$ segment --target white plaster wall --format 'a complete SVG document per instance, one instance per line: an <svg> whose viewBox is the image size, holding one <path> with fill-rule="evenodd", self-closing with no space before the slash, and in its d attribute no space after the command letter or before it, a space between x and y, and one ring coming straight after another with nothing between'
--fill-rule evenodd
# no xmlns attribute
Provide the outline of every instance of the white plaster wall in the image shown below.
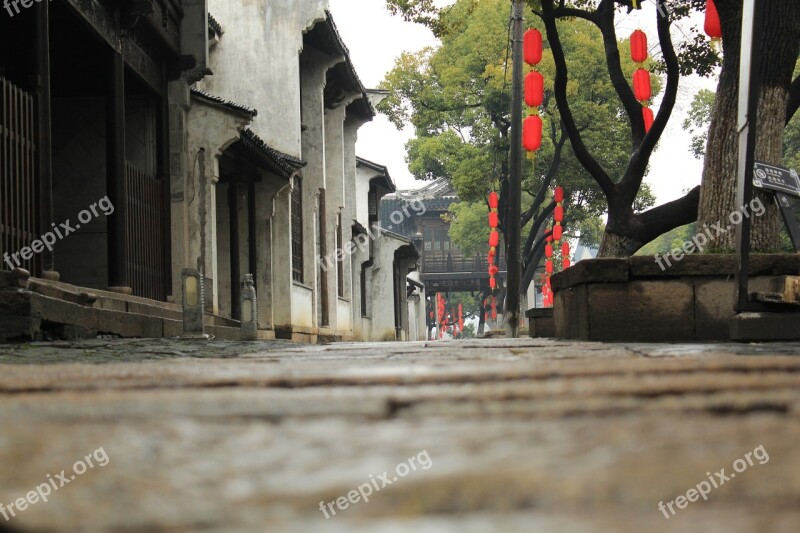
<svg viewBox="0 0 800 533"><path fill-rule="evenodd" d="M355 192L356 200L356 219L364 228L368 227L368 196L371 178L375 177L375 171L366 167L358 166L356 169Z"/></svg>
<svg viewBox="0 0 800 533"><path fill-rule="evenodd" d="M311 328L313 324L312 315L312 291L304 286L294 283L292 286L292 302L291 317L292 325L307 328Z"/></svg>
<svg viewBox="0 0 800 533"><path fill-rule="evenodd" d="M301 50L303 33L325 17L324 11L328 8L328 0L209 0L209 10L226 31L211 53L211 69L215 72L197 85L215 95L256 108L260 112L251 127L266 143L274 148L297 157L301 155L299 54Z"/></svg>

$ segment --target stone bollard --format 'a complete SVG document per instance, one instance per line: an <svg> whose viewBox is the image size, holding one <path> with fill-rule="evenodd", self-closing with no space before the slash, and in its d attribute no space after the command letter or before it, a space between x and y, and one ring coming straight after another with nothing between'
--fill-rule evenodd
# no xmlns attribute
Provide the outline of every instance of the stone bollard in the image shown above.
<svg viewBox="0 0 800 533"><path fill-rule="evenodd" d="M241 284L241 340L246 341L253 341L257 340L258 332L258 318L256 290L254 284L254 279L252 274L246 274Z"/></svg>
<svg viewBox="0 0 800 533"><path fill-rule="evenodd" d="M206 339L209 337L204 332L204 290L203 277L198 270L190 268L186 268L182 270L183 303L183 339Z"/></svg>

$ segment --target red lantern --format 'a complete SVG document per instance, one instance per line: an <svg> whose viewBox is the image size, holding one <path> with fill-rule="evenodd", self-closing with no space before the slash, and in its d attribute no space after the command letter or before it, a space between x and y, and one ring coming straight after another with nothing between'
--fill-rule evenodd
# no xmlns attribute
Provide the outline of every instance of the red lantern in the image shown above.
<svg viewBox="0 0 800 533"><path fill-rule="evenodd" d="M643 107L643 116L645 128L645 132L649 132L655 120L653 111L648 107Z"/></svg>
<svg viewBox="0 0 800 533"><path fill-rule="evenodd" d="M493 265L495 261L495 257L493 254L489 254L487 258L487 261L489 265Z"/></svg>
<svg viewBox="0 0 800 533"><path fill-rule="evenodd" d="M532 152L537 150L541 147L543 126L541 118L536 115L531 115L526 117L523 123L523 147L528 151Z"/></svg>
<svg viewBox="0 0 800 533"><path fill-rule="evenodd" d="M488 197L488 201L490 209L494 209L498 208L499 202L499 195L495 192L491 192Z"/></svg>
<svg viewBox="0 0 800 533"><path fill-rule="evenodd" d="M552 291L551 278L548 276L546 280L546 286L548 290L548 294L549 293Z"/></svg>
<svg viewBox="0 0 800 533"><path fill-rule="evenodd" d="M490 233L489 239L489 243L490 247L497 247L499 244L499 234L497 231L493 230Z"/></svg>
<svg viewBox="0 0 800 533"><path fill-rule="evenodd" d="M553 229L553 240L557 242L561 240L562 236L563 229L561 225L555 225Z"/></svg>
<svg viewBox="0 0 800 533"><path fill-rule="evenodd" d="M543 42L543 38L541 32L536 29L530 29L525 32L523 40L524 58L525 62L530 65L536 65L542 60Z"/></svg>
<svg viewBox="0 0 800 533"><path fill-rule="evenodd" d="M530 107L538 107L542 105L544 93L544 80L542 74L536 70L527 74L525 81L525 90L524 92L526 105Z"/></svg>
<svg viewBox="0 0 800 533"><path fill-rule="evenodd" d="M568 257L564 257L562 260L562 269L566 269L570 267L570 260Z"/></svg>
<svg viewBox="0 0 800 533"><path fill-rule="evenodd" d="M489 227L495 229L498 227L499 223L499 216L497 211L491 211L488 218L489 222Z"/></svg>
<svg viewBox="0 0 800 533"><path fill-rule="evenodd" d="M497 320L497 311L498 310L494 309L492 311L492 320Z"/></svg>
<svg viewBox="0 0 800 533"><path fill-rule="evenodd" d="M490 276L495 276L499 271L498 267L496 265L492 265L488 267L488 272Z"/></svg>
<svg viewBox="0 0 800 533"><path fill-rule="evenodd" d="M551 243L553 241L553 237L552 233L546 237L546 243Z"/></svg>
<svg viewBox="0 0 800 533"><path fill-rule="evenodd" d="M643 102L651 99L652 95L652 87L650 74L647 70L639 68L634 72L633 79L634 93L637 101Z"/></svg>
<svg viewBox="0 0 800 533"><path fill-rule="evenodd" d="M630 40L631 58L636 63L642 63L648 58L648 46L646 33L638 29L633 32Z"/></svg>
<svg viewBox="0 0 800 533"><path fill-rule="evenodd" d="M432 310L429 314L429 316L432 320L434 317L434 313Z"/></svg>
<svg viewBox="0 0 800 533"><path fill-rule="evenodd" d="M562 256L568 257L570 252L570 246L568 242L564 241L562 244L561 250Z"/></svg>
<svg viewBox="0 0 800 533"><path fill-rule="evenodd" d="M548 274L552 274L553 272L553 261L551 260L547 260L545 263L545 270Z"/></svg>
<svg viewBox="0 0 800 533"><path fill-rule="evenodd" d="M553 255L554 250L552 244L546 244L545 249L545 257L550 259Z"/></svg>
<svg viewBox="0 0 800 533"><path fill-rule="evenodd" d="M554 213L554 221L559 222L563 221L564 210L563 206L559 205L558 204L555 208Z"/></svg>
<svg viewBox="0 0 800 533"><path fill-rule="evenodd" d="M708 0L706 10L704 28L705 32L713 39L722 39L722 32L720 19L714 0Z"/></svg>
<svg viewBox="0 0 800 533"><path fill-rule="evenodd" d="M492 277L489 280L489 284L490 288L495 289L496 287L496 278Z"/></svg>
<svg viewBox="0 0 800 533"><path fill-rule="evenodd" d="M564 191L563 187L559 186L555 188L554 193L554 202L559 203L563 202L564 198Z"/></svg>

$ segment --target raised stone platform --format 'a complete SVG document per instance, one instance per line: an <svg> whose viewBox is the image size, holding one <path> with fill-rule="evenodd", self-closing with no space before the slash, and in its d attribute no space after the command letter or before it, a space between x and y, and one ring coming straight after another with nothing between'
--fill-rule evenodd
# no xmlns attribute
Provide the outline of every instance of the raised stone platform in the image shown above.
<svg viewBox="0 0 800 533"><path fill-rule="evenodd" d="M733 255L690 255L663 271L651 256L620 259L599 259L583 261L552 277L552 286L556 295L554 309L555 333L558 338L609 341L691 341L728 340L730 336L730 321L733 317L735 260ZM774 276L800 275L800 255L752 255L750 292L768 290Z"/></svg>

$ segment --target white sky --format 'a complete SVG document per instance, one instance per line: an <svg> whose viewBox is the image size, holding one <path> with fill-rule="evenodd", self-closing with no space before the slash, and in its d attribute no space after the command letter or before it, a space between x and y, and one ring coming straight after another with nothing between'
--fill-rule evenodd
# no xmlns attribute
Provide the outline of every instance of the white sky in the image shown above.
<svg viewBox="0 0 800 533"><path fill-rule="evenodd" d="M329 0L332 13L342 36L350 51L352 60L366 88L374 88L382 81L386 73L393 68L395 59L404 51L413 52L438 43L429 30L415 24L405 22L399 17L393 16L386 10L384 0ZM689 151L691 138L683 129L682 124L694 94L701 88L715 89L717 81L693 77L682 79L677 104L669 124L651 161L651 169L646 181L651 184L659 204L673 200L701 182L702 162L694 158ZM399 189L415 188L425 185L409 174L405 160L405 142L414 135L411 127L399 132L382 114L360 129L357 147L359 156L387 166ZM648 35L651 49L656 42L654 5L645 4L645 9L630 15L618 15L618 36L622 39L640 24ZM674 39L680 38L680 32L676 29ZM657 113L658 103L653 107Z"/></svg>

